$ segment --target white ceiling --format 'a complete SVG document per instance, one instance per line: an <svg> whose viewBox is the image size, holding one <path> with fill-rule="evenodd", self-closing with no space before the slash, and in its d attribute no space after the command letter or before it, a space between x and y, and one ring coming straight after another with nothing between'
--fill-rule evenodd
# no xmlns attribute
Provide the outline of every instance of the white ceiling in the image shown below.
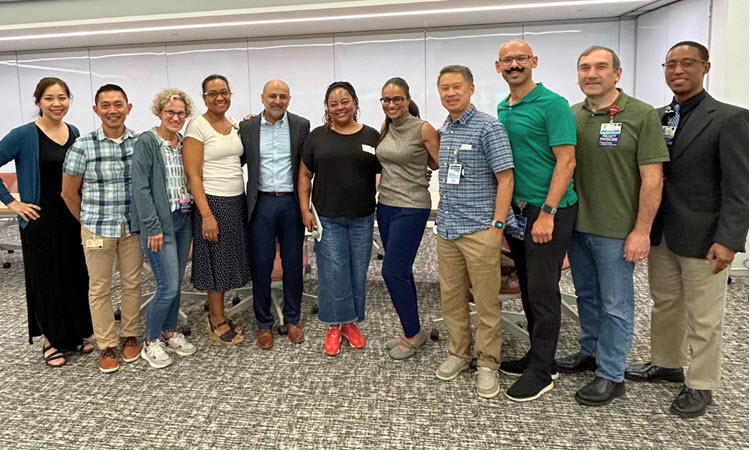
<svg viewBox="0 0 750 450"><path fill-rule="evenodd" d="M467 26L471 25L607 18L638 14L676 0L466 0L462 1L446 0L373 0L351 1L331 0L324 2L308 0L244 1L243 5L256 5L239 9L237 0L163 2L144 0L129 0L129 9L120 8L122 1L62 0L0 3L0 51L29 50L120 45L146 43L356 32L376 30ZM167 12L164 5L173 7L174 11ZM205 10L208 4L213 10ZM148 5L159 5L158 9Z"/></svg>

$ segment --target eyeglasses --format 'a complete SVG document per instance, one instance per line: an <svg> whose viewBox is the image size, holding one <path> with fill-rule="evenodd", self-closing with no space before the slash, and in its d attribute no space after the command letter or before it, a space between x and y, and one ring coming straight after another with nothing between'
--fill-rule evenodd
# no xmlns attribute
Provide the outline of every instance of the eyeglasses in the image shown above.
<svg viewBox="0 0 750 450"><path fill-rule="evenodd" d="M499 59L499 63L504 67L508 67L511 66L514 60L519 64L522 65L529 61L534 56L527 54L520 54L522 55L509 56Z"/></svg>
<svg viewBox="0 0 750 450"><path fill-rule="evenodd" d="M389 98L391 97L386 97L380 98L380 102L385 106L392 102L396 105L401 105L406 98L402 96L395 96L397 97Z"/></svg>
<svg viewBox="0 0 750 450"><path fill-rule="evenodd" d="M703 64L707 62L707 61L690 58L686 58L679 61L672 61L662 64L663 69L667 72L672 72L676 69L678 65L684 70L689 70L694 67L699 63Z"/></svg>
<svg viewBox="0 0 750 450"><path fill-rule="evenodd" d="M232 93L228 90L224 89L225 90L217 91L209 91L203 94L209 98L214 99L218 97L219 95L225 98L229 97Z"/></svg>
<svg viewBox="0 0 750 450"><path fill-rule="evenodd" d="M164 114L166 118L170 119L174 117L175 115L180 119L185 119L187 115L186 111L181 111L167 110L163 110Z"/></svg>

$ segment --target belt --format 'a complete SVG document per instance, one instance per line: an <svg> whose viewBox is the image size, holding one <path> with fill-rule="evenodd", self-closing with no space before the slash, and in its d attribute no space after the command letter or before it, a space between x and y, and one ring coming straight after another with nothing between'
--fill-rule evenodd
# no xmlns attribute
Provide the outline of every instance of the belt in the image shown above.
<svg viewBox="0 0 750 450"><path fill-rule="evenodd" d="M259 191L260 194L262 194L270 196L277 196L275 197L291 195L295 194L292 192L269 192Z"/></svg>

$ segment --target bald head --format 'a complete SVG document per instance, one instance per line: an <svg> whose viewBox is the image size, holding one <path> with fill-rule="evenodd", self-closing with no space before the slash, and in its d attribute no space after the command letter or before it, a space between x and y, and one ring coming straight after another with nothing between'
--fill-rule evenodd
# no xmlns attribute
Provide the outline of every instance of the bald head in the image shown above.
<svg viewBox="0 0 750 450"><path fill-rule="evenodd" d="M500 48L498 59L495 63L497 72L501 74L508 84L511 90L525 86L525 89L533 88L532 71L537 65L538 59L533 53L531 46L525 41L520 39L513 39L504 43Z"/></svg>
<svg viewBox="0 0 750 450"><path fill-rule="evenodd" d="M286 83L280 80L272 80L265 83L261 96L261 100L265 109L263 113L266 120L273 124L284 116L288 107L291 97L289 87Z"/></svg>

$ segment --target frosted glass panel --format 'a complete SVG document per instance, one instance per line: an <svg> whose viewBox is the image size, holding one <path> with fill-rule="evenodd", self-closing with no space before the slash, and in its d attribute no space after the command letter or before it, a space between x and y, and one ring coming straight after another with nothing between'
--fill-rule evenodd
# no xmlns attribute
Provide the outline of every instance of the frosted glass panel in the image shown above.
<svg viewBox="0 0 750 450"><path fill-rule="evenodd" d="M117 84L124 89L133 108L126 122L126 126L139 132L149 129L158 123L158 119L151 112L151 105L154 95L159 91L168 87L166 50L164 45L90 50L90 61L92 81L92 88L94 92L102 85L109 83Z"/></svg>
<svg viewBox="0 0 750 450"><path fill-rule="evenodd" d="M360 102L362 122L379 130L385 117L379 101L383 84L389 79L397 76L406 80L409 85L412 97L421 108L425 103L424 95L425 91L425 51L424 32L403 32L395 34L377 34L373 33L341 36L335 36L335 79L351 82L357 91Z"/></svg>
<svg viewBox="0 0 750 450"><path fill-rule="evenodd" d="M191 97L196 107L196 116L205 113L206 109L202 96L201 84L206 77L213 74L219 74L224 76L228 79L232 93L232 105L226 114L239 120L251 111L251 105L249 93L249 84L247 46L246 40L215 43L197 43L173 45L167 45L167 58L169 86L183 90Z"/></svg>
<svg viewBox="0 0 750 450"><path fill-rule="evenodd" d="M18 68L22 100L21 104L24 122L36 118L38 109L34 103L33 94L36 85L41 78L48 76L58 77L66 82L71 90L72 98L69 111L64 120L78 127L82 134L86 133L94 129L99 124L95 120L95 116L92 110L93 100L93 94L91 90L91 78L89 68L89 50L74 50L70 51L48 52L35 52L19 53L18 58Z"/></svg>
<svg viewBox="0 0 750 450"><path fill-rule="evenodd" d="M249 41L250 77L250 90L252 113L259 114L263 109L260 97L264 84L271 79L280 79L286 82L290 87L291 100L288 110L309 119L313 129L322 123L323 109L323 101L326 88L334 79L333 36L320 36L318 37Z"/></svg>
<svg viewBox="0 0 750 450"><path fill-rule="evenodd" d="M539 58L539 64L534 73L534 81L543 82L545 86L566 98L571 105L580 101L585 97L578 86L576 64L578 57L582 51L592 45L600 45L610 48L619 54L619 25L618 21L545 25L524 26L524 39L531 45L534 52Z"/></svg>
<svg viewBox="0 0 750 450"><path fill-rule="evenodd" d="M0 84L6 88L0 90L0 102L3 106L0 110L0 138L4 137L8 132L22 123L22 118L18 86L18 77L16 63L16 55L13 53L4 53L0 55ZM0 172L15 172L14 162L11 162L0 168Z"/></svg>

